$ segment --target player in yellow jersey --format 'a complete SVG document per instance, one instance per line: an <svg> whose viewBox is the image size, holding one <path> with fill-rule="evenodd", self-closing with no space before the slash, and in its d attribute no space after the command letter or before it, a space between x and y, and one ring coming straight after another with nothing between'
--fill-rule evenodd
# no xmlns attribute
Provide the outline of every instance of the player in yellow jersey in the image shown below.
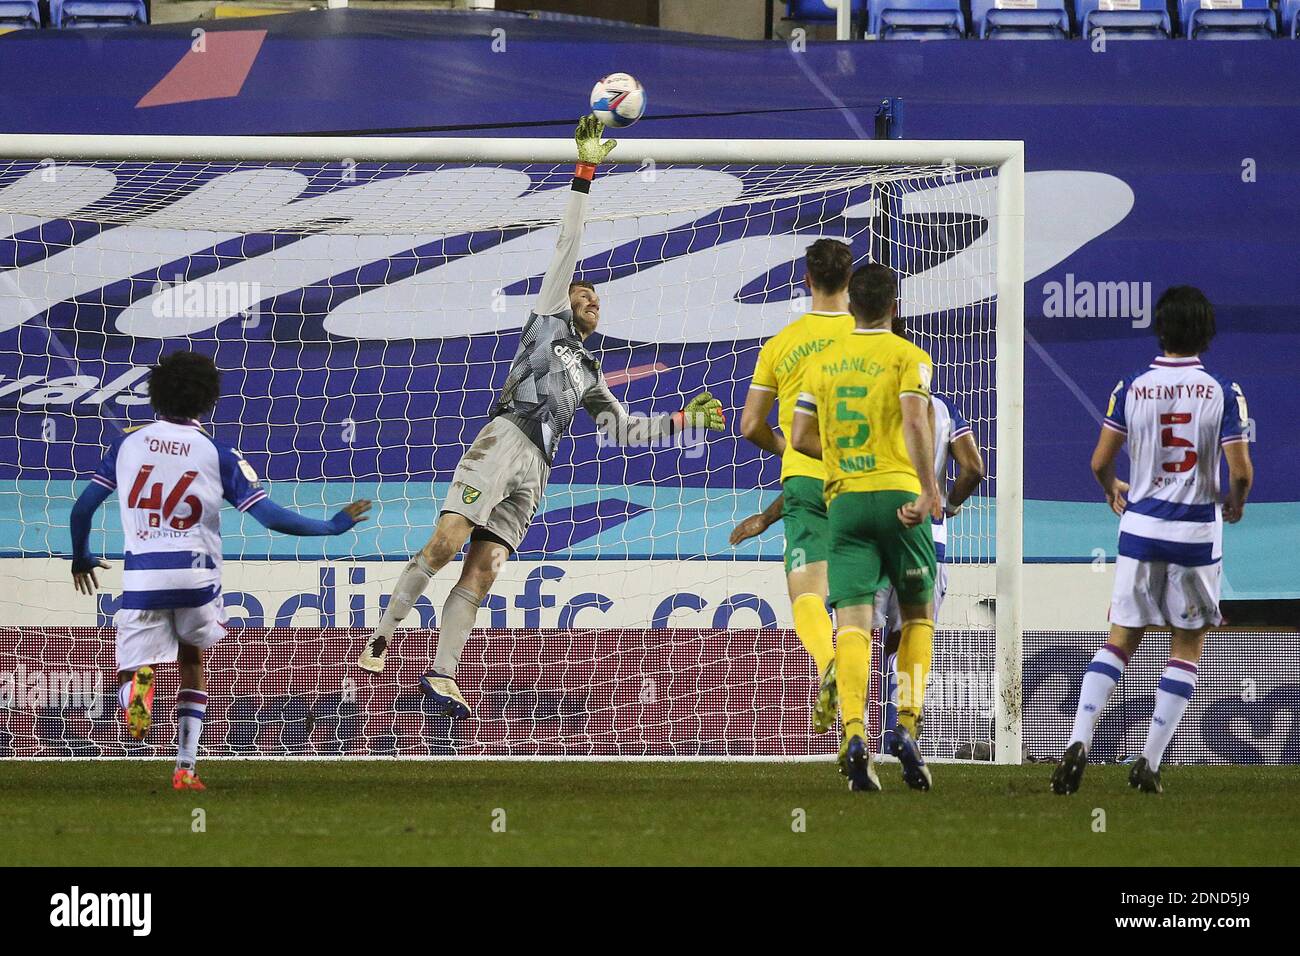
<svg viewBox="0 0 1300 956"><path fill-rule="evenodd" d="M849 303L856 324L852 333L823 351L808 367L796 404L791 441L797 451L823 461L829 530L828 581L830 602L837 612L837 684L844 729L845 768L853 790L878 790L880 786L864 737L864 712L870 668L872 616L876 592L891 584L896 590L904 623L898 658L899 674L920 675L919 686L900 680L898 724L890 750L902 763L904 781L914 789L929 790L932 779L915 741L931 658L933 634L932 597L937 565L930 520L941 515L941 499L935 475L933 430L930 421L932 361L923 350L889 331L896 311L897 279L889 268L872 263L855 271L849 285Z"/></svg>
<svg viewBox="0 0 1300 956"><path fill-rule="evenodd" d="M824 470L821 462L798 452L788 443L794 408L806 367L836 339L849 335L854 325L848 310L847 287L853 264L849 245L833 239L819 239L806 249L806 279L812 298L811 309L765 342L757 360L741 421L741 432L752 444L781 458L782 503L744 521L751 531L743 534L739 526L731 538L734 545L778 520L784 521L786 577L796 633L818 667L819 689L812 717L814 733L822 734L833 728L837 704L832 623L827 608L827 516L823 491ZM767 422L774 402L778 403L778 432Z"/></svg>

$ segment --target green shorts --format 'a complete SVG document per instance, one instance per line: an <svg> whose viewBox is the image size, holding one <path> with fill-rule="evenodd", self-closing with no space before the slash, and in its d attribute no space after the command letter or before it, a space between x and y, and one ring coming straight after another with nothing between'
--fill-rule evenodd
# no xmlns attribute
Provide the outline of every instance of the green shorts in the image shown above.
<svg viewBox="0 0 1300 956"><path fill-rule="evenodd" d="M830 549L828 570L829 600L832 606L843 607L873 603L876 592L892 584L896 589L900 605L923 604L931 600L936 576L936 554L929 520L911 528L902 526L896 513L901 506L916 499L918 495L899 491L847 492L836 496L829 506Z"/></svg>
<svg viewBox="0 0 1300 956"><path fill-rule="evenodd" d="M785 540L785 568L787 573L812 563L826 561L828 557L828 520L824 494L824 485L821 480L804 476L792 476L783 482L784 503L782 516Z"/></svg>

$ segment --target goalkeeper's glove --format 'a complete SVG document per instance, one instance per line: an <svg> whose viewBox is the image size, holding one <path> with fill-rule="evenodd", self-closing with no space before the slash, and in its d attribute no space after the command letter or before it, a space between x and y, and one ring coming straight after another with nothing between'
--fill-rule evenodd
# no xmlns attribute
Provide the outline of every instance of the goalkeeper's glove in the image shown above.
<svg viewBox="0 0 1300 956"><path fill-rule="evenodd" d="M685 408L677 413L679 428L694 427L705 428L712 431L722 431L725 426L725 416L721 402L705 390L692 399Z"/></svg>
<svg viewBox="0 0 1300 956"><path fill-rule="evenodd" d="M617 144L617 140L602 141L604 126L596 116L589 114L578 121L575 137L577 146L578 164L583 165L596 166L603 162L609 153Z"/></svg>

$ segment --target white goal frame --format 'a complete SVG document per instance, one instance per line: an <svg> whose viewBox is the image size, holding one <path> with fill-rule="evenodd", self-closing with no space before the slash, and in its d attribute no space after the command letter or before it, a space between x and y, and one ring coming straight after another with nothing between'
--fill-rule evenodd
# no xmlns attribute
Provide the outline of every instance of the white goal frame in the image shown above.
<svg viewBox="0 0 1300 956"><path fill-rule="evenodd" d="M997 140L738 140L628 139L616 146L609 162L636 163L647 157L657 164L890 164L997 167L996 241L997 295L996 359L997 423L995 655L997 663L994 742L996 763L1022 763L1023 391L1024 327L1024 142ZM398 138L394 137L87 135L65 134L0 134L0 158L41 161L339 161L416 163L465 162L539 164L573 162L574 144L569 138Z"/></svg>

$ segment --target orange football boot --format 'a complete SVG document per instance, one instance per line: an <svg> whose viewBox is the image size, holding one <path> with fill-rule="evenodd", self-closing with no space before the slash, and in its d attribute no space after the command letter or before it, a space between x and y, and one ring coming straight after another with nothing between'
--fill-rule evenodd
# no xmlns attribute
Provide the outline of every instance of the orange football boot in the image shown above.
<svg viewBox="0 0 1300 956"><path fill-rule="evenodd" d="M177 768L174 772L172 782L173 789L179 791L204 791L206 788L193 769Z"/></svg>

